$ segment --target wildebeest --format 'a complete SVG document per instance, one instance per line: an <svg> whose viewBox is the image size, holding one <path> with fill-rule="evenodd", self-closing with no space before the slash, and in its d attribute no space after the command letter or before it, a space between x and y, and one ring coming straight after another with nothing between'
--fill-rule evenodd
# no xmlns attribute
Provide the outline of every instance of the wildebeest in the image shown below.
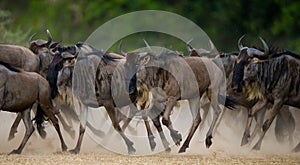
<svg viewBox="0 0 300 165"><path fill-rule="evenodd" d="M29 40L29 49L22 46L14 45L8 45L4 44L0 45L0 61L4 62L23 69L29 72L35 72L41 74L45 78L48 70L48 66L54 56L51 52L53 48L54 50L60 42L54 42L50 33L47 28L47 33L48 41L40 39L34 41L33 38L36 34L32 35ZM14 135L17 131L18 124L20 123L21 117L19 113L13 124L10 131L8 140L14 138ZM64 121L64 120L58 112L57 114L65 129L73 136L72 129ZM41 125L37 125L38 131L40 133L41 137L45 138L46 134Z"/></svg>
<svg viewBox="0 0 300 165"><path fill-rule="evenodd" d="M259 100L255 99L249 100L245 93L238 93L234 92L231 88L231 84L234 67L238 56L238 52L230 52L230 53L207 54L209 55L216 55L215 59L221 60L222 66L218 66L225 70L227 89L227 95L235 99L235 101L239 104L240 108L246 108L249 115L251 113L251 109L256 107L255 106ZM288 135L289 142L292 142L293 134L295 127L295 121L290 111L289 110L288 106L283 106L282 110L279 113L276 119L275 131L276 139L280 142L282 142L284 138L284 135ZM241 145L247 144L249 139L253 140L256 134L262 134L260 129L263 123L264 118L267 107L264 110L260 112L255 114L256 124L255 128L252 135L250 137L250 132L251 120L247 121L246 128L242 140ZM196 52L192 52L196 48L192 48L187 42L187 47L189 47L188 51L190 51L190 55L194 53L194 56L199 56L208 55L200 52L212 52L213 48L212 46L210 51L206 50L198 51ZM209 110L204 110L204 119L208 111ZM284 129L283 126L287 126ZM215 64L220 64L219 62ZM276 123L281 123L279 124Z"/></svg>
<svg viewBox="0 0 300 165"><path fill-rule="evenodd" d="M59 72L57 81L58 91L58 96L56 96L56 99L60 99L63 102L65 102L72 105L73 100L72 87L72 81L74 66L76 64L75 60L70 60L74 62L74 63L70 65L68 64L68 60L66 60L65 65ZM122 127L123 132L127 127L131 120L138 112L132 109L130 109L129 114L124 114L124 112L119 112L124 110L123 109L119 109L115 112L117 113L117 118L118 122L122 121L123 119L124 123ZM142 116L145 123L148 134L149 141L151 149L153 151L156 145L147 117L142 112ZM155 118L150 117L158 130L164 146L166 150L170 150L169 148L169 144L166 139L162 131L162 129L159 120ZM102 131L95 128L87 121L87 126L91 129L93 133L99 136L100 136L104 135ZM107 53L107 55L114 57L112 58L120 59L124 59L124 57L117 54L111 53ZM64 51L68 52L67 47ZM73 119L77 120L77 115L74 119L74 116ZM74 109L74 105L71 107ZM62 59L60 56L58 58ZM131 95L133 94L132 92ZM73 116L75 115L70 115Z"/></svg>
<svg viewBox="0 0 300 165"><path fill-rule="evenodd" d="M63 67L58 73L57 83L58 91L57 95L54 99L55 104L56 108L61 109L62 109L63 114L68 122L70 127L73 127L73 121L79 121L77 114L75 112L75 108L72 91L72 79L74 67L76 60L74 57L73 59L69 59L65 62ZM104 133L100 130L99 130L94 127L88 122L87 123L87 127L92 130L92 132L96 135L100 137L104 136Z"/></svg>
<svg viewBox="0 0 300 165"><path fill-rule="evenodd" d="M53 106L51 101L50 94L50 88L48 82L41 76L36 73L30 72L26 72L20 69L14 67L4 62L0 62L0 98L0 109L4 111L19 113L21 113L22 118L26 128L26 132L21 144L17 149L12 151L11 154L20 154L28 140L34 130L31 120L30 113L30 109L33 104L37 102L38 104L36 119L41 125L44 119L43 114L49 117L55 128L59 136L61 143L62 150L65 151L67 147L62 137L57 119L52 111ZM23 87L26 86L26 88Z"/></svg>
<svg viewBox="0 0 300 165"><path fill-rule="evenodd" d="M136 151L132 146L133 144L124 134L122 131L126 128L133 116L137 111L133 104L130 103L137 97L137 93L128 87L127 90L125 89L124 76L124 58L116 54L99 51L86 44L81 43L73 46L58 48L62 55L60 56L55 56L52 63L49 71L48 78L53 93L57 93L57 87L55 87L57 79L57 72L60 68L65 58L71 57L68 55L78 53L72 77L73 77L73 87L74 91L78 91L74 95L79 99L80 105L84 108L88 106L96 107L103 106L105 107L113 123L114 128L119 132L124 139L127 145L129 153ZM82 123L80 127L80 136L76 148L70 152L79 153L81 142L85 127L85 123L88 124L88 122L84 116L87 113L85 109L81 109L81 117L80 120ZM127 116L128 118L124 123L121 130L119 125L120 119L116 117L122 115L117 109L129 105L130 107L131 115ZM158 118L151 118L155 126L158 130L164 146L166 150L170 150L169 145L164 135ZM149 142L152 150L155 148L154 138L150 132L148 133ZM144 117L143 117L148 132L150 130L150 126ZM96 98L82 95L84 94L91 95L93 92ZM92 67L89 69L86 67ZM117 78L118 76L121 80ZM128 99L128 94L130 98Z"/></svg>
<svg viewBox="0 0 300 165"><path fill-rule="evenodd" d="M210 59L195 57L183 57L172 51L163 51L157 55L151 51L146 51L138 53L126 53L127 58L125 66L127 71L126 75L129 77L136 73L137 77L137 88L144 85L147 87L139 89L148 89L140 92L144 92L156 95L153 99L159 102L166 102L166 106L163 112L163 124L169 128L172 138L177 136L180 141L182 136L177 131L173 129L169 116L173 107L178 100L188 100L193 117L193 124L187 138L178 152L184 152L189 146L190 141L201 121L200 112L200 99L203 94L207 93L214 109L214 118L211 126L207 134L206 141L207 148L211 145L212 133L222 109L219 106L220 96L219 94L223 75L220 69ZM226 107L232 108L232 100L224 99ZM131 78L127 78L128 81Z"/></svg>
<svg viewBox="0 0 300 165"><path fill-rule="evenodd" d="M260 99L264 101L259 107L251 112L250 116L252 116L264 107L269 103L273 104L270 114L265 121L262 128L263 133L261 134L259 139L253 149L260 149L261 143L264 136L271 124L273 120L279 112L283 105L287 105L299 108L300 104L299 84L300 82L300 57L299 55L289 51L285 51L279 52L270 50L264 40L260 38L264 46L264 53L260 49L244 47L241 43L242 36L239 41L239 45L240 51L234 71L234 75L232 81L232 86L237 92L241 92L243 90L247 93L250 99ZM294 151L300 151L300 142L294 149ZM252 60L255 56L258 60Z"/></svg>
<svg viewBox="0 0 300 165"><path fill-rule="evenodd" d="M214 53L214 49L215 49L214 45L211 40L209 40L209 44L210 50L202 49L204 48L197 49L193 48L190 43L193 40L191 40L187 42L186 45L187 50L189 53L188 57L189 56L201 56L199 57L203 56L212 55Z"/></svg>
<svg viewBox="0 0 300 165"><path fill-rule="evenodd" d="M69 47L65 48L70 49L78 50L77 59L74 69L73 74L73 92L74 97L78 99L80 110L80 125L79 136L77 144L75 148L70 153L78 153L80 150L83 137L85 130L87 119L88 107L96 108L102 106L104 106L112 122L113 126L120 135L121 135L127 146L128 152L129 153L135 152L135 148L133 146L133 142L129 140L123 132L116 118L116 105L112 97L111 84L111 79L116 67L119 63L119 60L108 55L105 52L97 50L91 46L83 43L82 43ZM50 85L52 89L52 93L57 93L57 89L56 84L58 71L61 69L63 60L57 56L57 60L55 56L49 67L48 75L47 75ZM122 100L126 104L122 106L128 105L129 100ZM61 54L64 56L65 52ZM124 94L128 96L128 93Z"/></svg>
<svg viewBox="0 0 300 165"><path fill-rule="evenodd" d="M32 41L32 36L30 39L30 49L26 48L22 46L16 45L0 44L0 61L7 63L16 67L22 68L26 71L30 72L34 72L38 73L45 68L47 68L46 64L42 62L46 55L42 53L38 54L34 54L33 51L37 53L41 50L50 45L53 46L58 45L52 42L52 38L50 33L47 29L48 38L48 41L40 40L36 41ZM14 133L16 133L17 127L21 119L21 114L18 114L18 115L12 127L9 135L9 139L11 139L14 137ZM42 126L38 125L39 131L42 135L43 136ZM51 56L50 54L46 54L49 56Z"/></svg>
<svg viewBox="0 0 300 165"><path fill-rule="evenodd" d="M215 58L221 58L223 64L227 80L227 95L235 99L238 104L242 107L246 108L249 116L250 113L251 115L251 109L256 108L255 106L259 100L257 99L248 100L248 95L245 93L238 93L234 92L231 88L231 84L233 73L235 63L238 56L238 53L233 52L231 53L222 53ZM286 128L281 128L283 127L277 124L275 126L275 135L278 141L282 142L284 138L283 136L287 131L288 137L290 142L292 142L293 133L295 129L295 121L290 111L289 110L288 106L283 106L282 110L281 110L276 119L276 123L280 122L281 124L287 126ZM249 139L253 140L254 136L258 133L258 134L262 133L260 129L263 123L264 118L267 107L264 110L258 113L254 114L255 119L257 124L256 125L252 135L250 137L250 131L251 123L253 122L249 121L247 122L245 132L244 132L242 140L241 145L243 145L247 144Z"/></svg>

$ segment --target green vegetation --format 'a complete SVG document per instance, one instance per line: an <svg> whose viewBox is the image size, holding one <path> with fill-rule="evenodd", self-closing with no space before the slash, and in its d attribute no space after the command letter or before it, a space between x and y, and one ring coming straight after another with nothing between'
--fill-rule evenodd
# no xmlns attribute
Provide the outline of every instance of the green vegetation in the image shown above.
<svg viewBox="0 0 300 165"><path fill-rule="evenodd" d="M257 36L261 36L269 43L280 48L300 52L300 37L299 33L300 25L300 1L296 0L277 0L269 1L253 0L233 1L229 0L215 1L200 0L196 1L190 0L175 0L155 1L145 0L141 1L129 0L113 0L109 1L99 0L92 0L88 1L82 0L75 1L67 0L62 1L58 0L33 1L21 0L12 1L8 0L2 0L0 3L0 42L27 45L27 41L30 35L37 32L39 38L46 38L45 30L49 28L55 40L63 40L63 44L72 44L79 41L83 41L98 27L107 21L123 14L134 11L143 10L163 10L173 12L183 16L191 20L197 24L208 34L215 44L219 51L231 51L237 49L237 40L242 34L247 34L246 42L250 44L255 44L260 45ZM173 45L160 45L181 51L185 50L183 43L173 41ZM131 46L137 43L134 36L130 36L126 45L131 45L126 47L127 50L136 48L136 46ZM137 39L146 37L150 44L152 33L137 34ZM157 37L164 41L166 36L158 33ZM139 46L142 46L142 41L138 41Z"/></svg>

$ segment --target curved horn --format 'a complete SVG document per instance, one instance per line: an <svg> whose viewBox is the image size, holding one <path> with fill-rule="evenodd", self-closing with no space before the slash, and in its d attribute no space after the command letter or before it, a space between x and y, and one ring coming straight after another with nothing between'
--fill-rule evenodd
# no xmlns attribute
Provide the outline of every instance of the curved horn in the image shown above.
<svg viewBox="0 0 300 165"><path fill-rule="evenodd" d="M195 49L190 45L190 42L194 39L190 39L186 44L187 50L190 52L193 50Z"/></svg>
<svg viewBox="0 0 300 165"><path fill-rule="evenodd" d="M29 44L33 43L32 42L32 40L37 33L34 33L34 34L30 36L29 40Z"/></svg>
<svg viewBox="0 0 300 165"><path fill-rule="evenodd" d="M263 37L259 37L259 38L263 44L264 48L264 53L266 56L269 52L269 48L265 41L261 38Z"/></svg>
<svg viewBox="0 0 300 165"><path fill-rule="evenodd" d="M52 40L52 36L49 30L47 28L46 33L47 31L48 42L51 42Z"/></svg>
<svg viewBox="0 0 300 165"><path fill-rule="evenodd" d="M120 52L122 56L126 56L128 54L122 50L122 40L121 40L118 47L119 51Z"/></svg>
<svg viewBox="0 0 300 165"><path fill-rule="evenodd" d="M215 47L212 41L210 40L209 39L210 52L212 52Z"/></svg>
<svg viewBox="0 0 300 165"><path fill-rule="evenodd" d="M238 47L240 51L243 47L244 47L241 42L242 40L245 36L245 34L239 38L238 43Z"/></svg>
<svg viewBox="0 0 300 165"><path fill-rule="evenodd" d="M144 42L147 48L152 51L151 47L149 45L145 39L143 39Z"/></svg>
<svg viewBox="0 0 300 165"><path fill-rule="evenodd" d="M47 34L48 40L46 44L43 44L43 46L45 46L49 48L50 48L52 40L52 36L49 30L48 29L46 30Z"/></svg>

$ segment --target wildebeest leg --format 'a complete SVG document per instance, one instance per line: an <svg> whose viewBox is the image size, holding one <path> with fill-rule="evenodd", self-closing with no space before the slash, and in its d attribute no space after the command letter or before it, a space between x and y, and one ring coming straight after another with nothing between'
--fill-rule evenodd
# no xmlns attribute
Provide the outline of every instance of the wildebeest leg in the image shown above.
<svg viewBox="0 0 300 165"><path fill-rule="evenodd" d="M79 135L76 146L75 148L69 151L70 153L74 154L78 154L80 150L83 138L85 131L87 119L88 111L88 107L85 105L81 103L79 103L80 109L80 122L79 131Z"/></svg>
<svg viewBox="0 0 300 165"><path fill-rule="evenodd" d="M30 112L30 109L28 109L22 112L21 113L21 117L24 123L26 130L24 137L19 147L17 148L19 149L14 150L9 154L21 154L22 151L29 138L32 134L34 132L34 128L32 124Z"/></svg>
<svg viewBox="0 0 300 165"><path fill-rule="evenodd" d="M256 124L253 132L252 135L250 135L248 142L250 142L251 143L254 138L258 133L259 137L262 133L262 130L261 130L263 122L264 122L265 112L266 114L266 109L264 109L260 111L255 114L254 117L256 121Z"/></svg>
<svg viewBox="0 0 300 165"><path fill-rule="evenodd" d="M197 96L196 98L190 99L189 100L189 104L191 112L192 112L193 120L192 126L188 135L184 143L181 147L179 151L179 153L185 152L186 150L189 146L190 141L192 138L199 125L201 121L200 110L200 100Z"/></svg>
<svg viewBox="0 0 300 165"><path fill-rule="evenodd" d="M138 112L133 104L128 105L130 106L130 111L129 115L126 119L122 127L122 130L125 131L125 130L129 124L136 113Z"/></svg>
<svg viewBox="0 0 300 165"><path fill-rule="evenodd" d="M154 136L150 127L148 119L147 112L145 111L143 111L142 116L143 119L145 124L148 136L149 143L152 151L155 149L156 145L155 141L154 140Z"/></svg>
<svg viewBox="0 0 300 165"><path fill-rule="evenodd" d="M290 146L293 142L293 133L295 129L295 121L294 117L290 111L289 108L289 106L284 105L277 115L275 127L275 135L278 142L283 143L287 136L290 144Z"/></svg>
<svg viewBox="0 0 300 165"><path fill-rule="evenodd" d="M242 146L248 143L249 142L248 139L250 136L250 130L253 118L253 117L255 114L255 112L257 112L261 110L266 107L268 102L266 101L262 101L264 102L260 102L256 103L257 104L253 107L254 108L248 109L248 115L246 127L244 132L242 140L241 145Z"/></svg>
<svg viewBox="0 0 300 165"><path fill-rule="evenodd" d="M98 137L102 137L106 134L104 132L94 127L90 124L91 123L87 121L86 125L93 133L94 134L98 136Z"/></svg>
<svg viewBox="0 0 300 165"><path fill-rule="evenodd" d="M209 148L212 144L212 140L211 142L212 136L212 134L214 130L216 124L220 115L221 111L220 107L216 108L212 108L214 109L213 115L213 119L210 127L207 133L205 143L206 143L206 147Z"/></svg>
<svg viewBox="0 0 300 165"><path fill-rule="evenodd" d="M161 125L159 118L159 116L155 116L157 117L152 118L152 121L159 133L160 137L162 141L162 143L164 147L167 152L170 152L171 150L169 146L169 142L167 141L162 128Z"/></svg>
<svg viewBox="0 0 300 165"><path fill-rule="evenodd" d="M253 118L253 116L251 116L251 109L248 109L248 116L245 130L243 136L241 143L241 147L242 146L248 143L248 139L250 136L250 129Z"/></svg>
<svg viewBox="0 0 300 165"><path fill-rule="evenodd" d="M17 128L22 118L22 114L21 113L17 113L17 116L12 126L11 127L8 139L9 140L13 139L15 136L14 137L15 133L17 133Z"/></svg>
<svg viewBox="0 0 300 165"><path fill-rule="evenodd" d="M116 112L114 105L113 107L113 103L112 103L108 102L110 103L105 103L103 104L112 122L113 126L117 132L121 135L125 142L127 146L128 152L130 154L135 152L136 151L134 147L133 146L133 142L128 139L122 130L116 118L115 110Z"/></svg>
<svg viewBox="0 0 300 165"><path fill-rule="evenodd" d="M41 110L45 111L44 112L48 117L51 121L56 130L56 131L58 134L61 144L62 151L66 151L67 149L67 147L63 139L60 129L59 125L58 120L54 114L52 110L53 107L49 107L51 104L49 101L48 104L42 104L47 102L44 101L46 100L41 99L39 103L37 111ZM42 96L41 96L39 97L44 97Z"/></svg>
<svg viewBox="0 0 300 165"><path fill-rule="evenodd" d="M252 149L257 150L259 150L261 146L262 140L273 121L276 116L281 108L282 108L283 104L282 100L276 99L278 100L274 100L274 104L271 110L270 109L271 113L268 117L267 115L267 118L262 127L262 131L263 131L258 141Z"/></svg>
<svg viewBox="0 0 300 165"><path fill-rule="evenodd" d="M199 126L199 129L201 132L204 126L204 124L206 120L206 118L208 114L210 107L210 102L208 102L203 105L201 105L201 109L203 110L202 120L204 122L201 122Z"/></svg>
<svg viewBox="0 0 300 165"><path fill-rule="evenodd" d="M75 131L72 126L69 126L59 111L57 114L56 114L63 127L68 133L71 137L72 138L74 139L75 137Z"/></svg>
<svg viewBox="0 0 300 165"><path fill-rule="evenodd" d="M182 142L182 137L180 133L173 128L172 125L170 118L170 113L174 106L177 100L177 99L173 97L169 97L167 101L165 109L163 115L162 123L169 129L171 136L176 145L180 145L181 140Z"/></svg>

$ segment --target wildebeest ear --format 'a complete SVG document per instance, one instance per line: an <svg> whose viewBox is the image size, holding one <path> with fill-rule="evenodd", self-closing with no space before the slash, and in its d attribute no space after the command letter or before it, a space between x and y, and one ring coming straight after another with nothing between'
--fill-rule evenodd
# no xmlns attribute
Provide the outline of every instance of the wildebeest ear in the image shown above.
<svg viewBox="0 0 300 165"><path fill-rule="evenodd" d="M50 50L51 49L54 49L56 47L58 47L56 46L60 44L59 43L63 42L61 41L57 42L54 42L49 45Z"/></svg>
<svg viewBox="0 0 300 165"><path fill-rule="evenodd" d="M150 55L147 55L143 57L141 61L141 64L145 65L149 62L151 58Z"/></svg>
<svg viewBox="0 0 300 165"><path fill-rule="evenodd" d="M257 63L262 62L257 58L253 58L252 61L252 63Z"/></svg>
<svg viewBox="0 0 300 165"><path fill-rule="evenodd" d="M64 59L69 58L75 58L75 56L68 52L63 52L61 55Z"/></svg>

